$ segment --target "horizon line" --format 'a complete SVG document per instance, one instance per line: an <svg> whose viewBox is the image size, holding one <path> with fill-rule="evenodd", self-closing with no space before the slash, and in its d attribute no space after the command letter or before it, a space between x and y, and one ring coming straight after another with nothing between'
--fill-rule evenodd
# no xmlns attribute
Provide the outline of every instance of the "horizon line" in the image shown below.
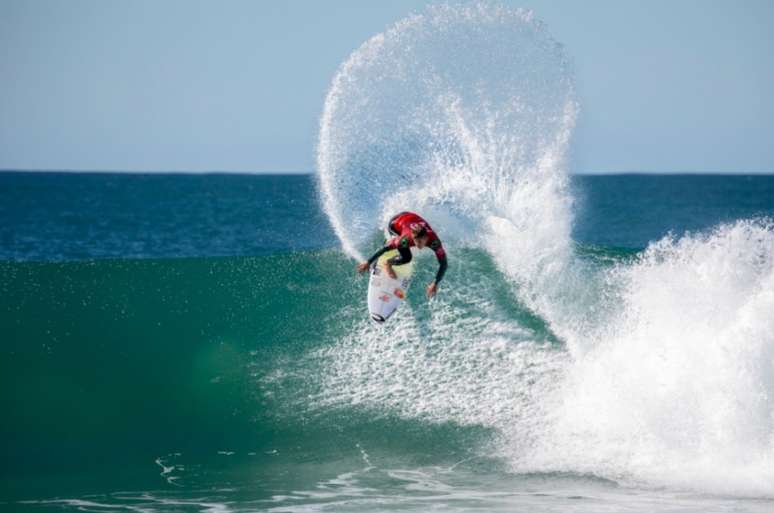
<svg viewBox="0 0 774 513"><path fill-rule="evenodd" d="M256 171L232 170L141 170L119 169L106 170L94 169L26 169L0 168L0 173L37 173L82 174L129 174L178 175L245 175L268 176L307 175L317 174L314 170L280 170ZM748 176L759 175L763 176L774 175L774 171L740 171L736 172L724 171L702 171L692 170L670 171L621 170L619 171L570 171L568 175L581 176L610 176L633 175L703 175L726 176Z"/></svg>

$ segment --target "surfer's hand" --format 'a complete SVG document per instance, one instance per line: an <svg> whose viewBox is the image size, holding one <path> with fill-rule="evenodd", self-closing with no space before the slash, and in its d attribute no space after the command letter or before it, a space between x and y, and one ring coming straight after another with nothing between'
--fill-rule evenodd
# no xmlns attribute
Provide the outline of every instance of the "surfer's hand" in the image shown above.
<svg viewBox="0 0 774 513"><path fill-rule="evenodd" d="M431 298L436 294L437 290L437 283L434 281L427 286L426 293L429 300Z"/></svg>
<svg viewBox="0 0 774 513"><path fill-rule="evenodd" d="M389 277L393 279L397 279L397 276L390 263L389 262L385 262L384 267Z"/></svg>
<svg viewBox="0 0 774 513"><path fill-rule="evenodd" d="M358 273L362 273L368 270L369 266L368 262L363 262L359 264L358 264L356 268L358 272Z"/></svg>

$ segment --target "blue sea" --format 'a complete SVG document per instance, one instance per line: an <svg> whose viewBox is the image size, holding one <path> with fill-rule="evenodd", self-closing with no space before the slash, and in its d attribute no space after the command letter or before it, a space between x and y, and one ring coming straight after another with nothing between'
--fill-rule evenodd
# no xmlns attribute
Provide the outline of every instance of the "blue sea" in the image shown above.
<svg viewBox="0 0 774 513"><path fill-rule="evenodd" d="M307 175L0 172L0 508L10 511L167 512L771 512L774 508L774 176L753 175L580 175L573 130L584 115L569 53L529 11L478 2L431 7L394 24L356 48L334 74L320 114L314 166ZM405 303L383 327L372 324L366 311L366 280L354 266L382 245L386 220L405 209L421 213L443 239L450 265L435 299L423 294L438 265L432 255L419 252Z"/></svg>
<svg viewBox="0 0 774 513"><path fill-rule="evenodd" d="M584 314L575 334L540 310L538 299L520 295L528 285L514 281L489 252L449 239L450 269L436 300L425 301L421 284L432 277L435 259L424 258L404 309L384 327L372 326L366 317L366 281L357 275L321 208L315 175L194 175L23 173L0 173L0 322L2 326L2 508L16 511L771 511L774 496L771 447L774 332L771 328L771 283L774 267L774 176L572 176L570 189L577 200L572 235L573 273L556 287L567 291L566 306Z"/></svg>

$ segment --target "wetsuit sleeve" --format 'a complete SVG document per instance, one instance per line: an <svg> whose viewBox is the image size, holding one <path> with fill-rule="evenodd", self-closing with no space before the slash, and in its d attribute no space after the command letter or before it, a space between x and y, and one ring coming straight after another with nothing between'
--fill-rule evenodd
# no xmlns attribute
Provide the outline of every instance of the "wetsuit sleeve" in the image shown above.
<svg viewBox="0 0 774 513"><path fill-rule="evenodd" d="M447 269L448 265L445 251L441 244L440 240L436 239L431 243L430 247L435 253L437 259L439 263L439 268L436 274L435 281L436 284L440 282L444 275Z"/></svg>
<svg viewBox="0 0 774 513"><path fill-rule="evenodd" d="M436 274L435 283L438 284L444 276L448 266L445 254L442 258L439 258L439 268Z"/></svg>
<svg viewBox="0 0 774 513"><path fill-rule="evenodd" d="M394 257L389 260L390 264L395 265L401 265L409 263L412 259L412 254L410 250L410 243L408 237L401 237L395 245L399 253L400 254Z"/></svg>
<svg viewBox="0 0 774 513"><path fill-rule="evenodd" d="M385 245L385 246L381 248L369 258L367 262L370 265L376 260L383 254L390 249L391 249L389 245Z"/></svg>

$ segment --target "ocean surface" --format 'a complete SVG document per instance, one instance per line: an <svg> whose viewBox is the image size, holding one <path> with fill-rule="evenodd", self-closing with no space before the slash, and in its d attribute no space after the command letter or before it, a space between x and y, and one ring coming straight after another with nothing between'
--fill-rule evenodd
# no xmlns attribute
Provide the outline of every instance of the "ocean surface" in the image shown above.
<svg viewBox="0 0 774 513"><path fill-rule="evenodd" d="M774 176L572 176L571 189L576 199L572 249L590 281L629 275L615 297L625 303L641 292L648 302L624 306L623 314L607 313L585 330L607 344L594 355L580 354L540 311L526 303L490 254L463 241L448 241L450 268L436 301L425 301L421 284L432 278L435 261L425 258L404 310L384 328L369 325L365 306L366 280L356 275L321 209L315 176L0 173L0 282L2 454L0 506L9 511L770 511L774 504L772 374L771 284L774 253ZM576 297L567 298L579 310L599 308L600 300ZM585 284L601 294L614 294L598 284ZM621 322L627 332L609 335ZM651 305L652 312L626 311Z"/></svg>
<svg viewBox="0 0 774 513"><path fill-rule="evenodd" d="M774 176L574 176L570 157L580 108L569 53L530 11L474 2L436 6L397 22L358 47L336 71L321 109L314 174L297 176L0 173L0 508L10 511L253 512L772 512L774 496ZM402 209L420 212L441 236L449 256L449 270L432 302L422 294L437 264L422 251L406 303L383 327L371 324L365 306L367 279L355 273L355 264L380 246L384 222Z"/></svg>

